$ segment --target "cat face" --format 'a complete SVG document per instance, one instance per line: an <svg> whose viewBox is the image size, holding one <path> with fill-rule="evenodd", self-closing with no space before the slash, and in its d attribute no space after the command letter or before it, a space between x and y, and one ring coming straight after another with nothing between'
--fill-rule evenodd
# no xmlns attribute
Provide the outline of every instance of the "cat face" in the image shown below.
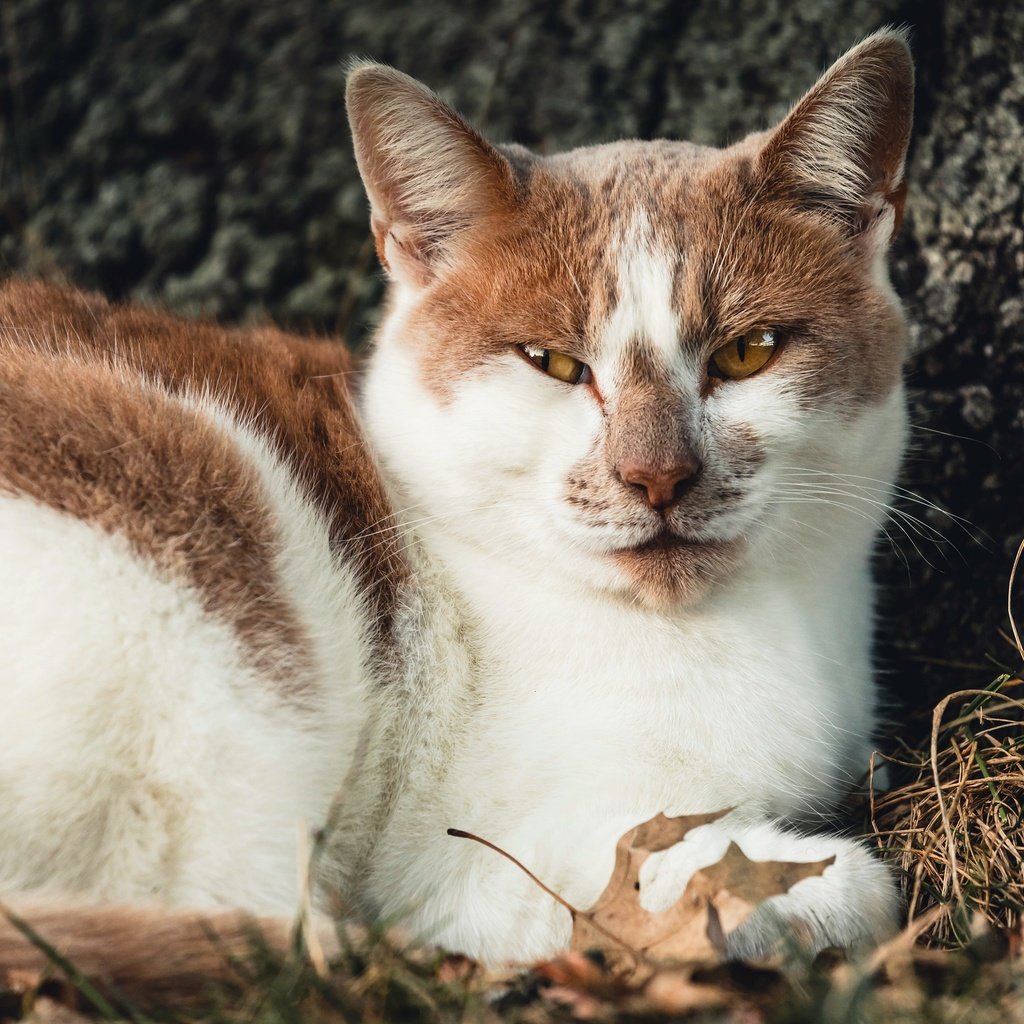
<svg viewBox="0 0 1024 1024"><path fill-rule="evenodd" d="M376 104L350 100L360 160L373 204L378 248L395 281L391 308L380 333L365 392L371 434L400 487L412 521L559 579L574 580L659 607L692 604L742 569L796 561L842 531L873 531L904 441L900 372L906 328L884 271L884 249L897 221L903 149L889 171L879 161L894 146L877 140L857 195L836 176L831 190L800 188L800 130L820 131L821 96L812 92L778 130L721 152L670 142L611 144L545 158L488 145L416 83L400 99L401 110L426 100L414 121L446 136L445 159L410 198L387 143L359 144L374 133L373 110L385 105L393 128L396 110L377 83ZM437 142L424 136L417 147L421 155Z"/></svg>

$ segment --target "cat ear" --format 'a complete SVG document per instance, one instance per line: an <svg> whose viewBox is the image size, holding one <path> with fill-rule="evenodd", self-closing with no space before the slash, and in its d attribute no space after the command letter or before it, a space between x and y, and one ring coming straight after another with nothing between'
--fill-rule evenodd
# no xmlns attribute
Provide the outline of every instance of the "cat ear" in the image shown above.
<svg viewBox="0 0 1024 1024"><path fill-rule="evenodd" d="M806 207L812 208L841 223L850 233L863 236L867 249L884 248L900 227L906 190L905 163L913 115L914 69L904 31L884 30L873 34L838 60L769 136L759 155L759 167L774 185Z"/></svg>
<svg viewBox="0 0 1024 1024"><path fill-rule="evenodd" d="M373 63L356 65L349 73L346 100L357 163L371 204L371 223L380 260L393 277L415 285L425 285L457 252L462 235L490 217L509 211L516 204L517 180L510 163L454 110L418 81L390 67Z"/></svg>

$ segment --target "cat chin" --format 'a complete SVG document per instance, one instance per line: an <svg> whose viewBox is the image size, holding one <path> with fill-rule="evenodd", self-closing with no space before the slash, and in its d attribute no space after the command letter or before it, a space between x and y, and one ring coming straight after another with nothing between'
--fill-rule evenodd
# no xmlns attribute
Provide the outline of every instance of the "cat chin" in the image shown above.
<svg viewBox="0 0 1024 1024"><path fill-rule="evenodd" d="M647 545L617 552L614 557L619 570L625 577L632 597L648 607L661 611L697 604L717 585L723 582L740 564L745 546L741 540L723 541L655 546Z"/></svg>

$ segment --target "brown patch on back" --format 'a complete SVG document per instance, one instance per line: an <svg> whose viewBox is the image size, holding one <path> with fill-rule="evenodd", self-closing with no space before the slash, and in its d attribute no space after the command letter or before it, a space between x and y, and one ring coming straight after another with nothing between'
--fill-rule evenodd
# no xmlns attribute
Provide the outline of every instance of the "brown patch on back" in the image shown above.
<svg viewBox="0 0 1024 1024"><path fill-rule="evenodd" d="M408 568L388 533L373 536L392 512L355 415L351 394L352 362L343 347L294 338L270 328L245 332L186 322L143 309L114 307L101 298L62 291L44 285L13 282L0 289L0 479L3 485L126 537L141 554L198 589L210 608L227 619L265 660L268 643L289 653L283 663L275 656L275 675L289 677L303 660L304 638L292 610L276 591L273 529L256 475L227 439L204 417L173 400L174 394L209 392L216 401L269 437L310 497L327 514L332 544L353 565L383 632L387 631ZM140 377L160 383L140 387Z"/></svg>
<svg viewBox="0 0 1024 1024"><path fill-rule="evenodd" d="M275 540L256 476L235 450L232 443L200 414L184 408L160 392L135 386L129 390L113 369L24 350L5 353L0 369L4 416L0 422L0 486L127 539L136 552L170 578L185 581L196 590L208 610L233 626L258 669L286 683L309 675L303 632L289 603L280 596L274 558Z"/></svg>

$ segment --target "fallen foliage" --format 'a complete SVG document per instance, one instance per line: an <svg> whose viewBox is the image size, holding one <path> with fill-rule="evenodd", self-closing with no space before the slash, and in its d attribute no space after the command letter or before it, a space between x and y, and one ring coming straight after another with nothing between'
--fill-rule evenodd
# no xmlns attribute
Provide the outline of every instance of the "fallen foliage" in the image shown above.
<svg viewBox="0 0 1024 1024"><path fill-rule="evenodd" d="M518 860L488 840L460 830L448 829L450 835L479 842L510 860L572 915L573 926L570 951L600 955L604 967L635 984L649 980L657 972L670 965L707 966L724 962L729 934L741 925L766 898L786 892L800 880L821 874L835 858L805 864L750 860L735 843L731 843L719 861L694 873L674 905L654 913L641 906L640 871L650 854L666 851L685 839L691 830L717 821L730 812L726 810L670 818L661 813L627 831L617 842L615 861L610 880L592 908L582 911L554 892Z"/></svg>
<svg viewBox="0 0 1024 1024"><path fill-rule="evenodd" d="M669 818L662 814L629 830L617 843L615 865L608 885L589 912L574 914L571 948L580 951L600 950L606 961L641 977L666 964L718 964L725 959L727 936L742 924L763 900L786 892L801 879L821 874L833 859L812 863L757 862L749 859L734 842L718 862L694 873L677 902L660 913L646 910L641 904L640 870L650 854L667 850L684 839L690 830L723 817L718 813Z"/></svg>

